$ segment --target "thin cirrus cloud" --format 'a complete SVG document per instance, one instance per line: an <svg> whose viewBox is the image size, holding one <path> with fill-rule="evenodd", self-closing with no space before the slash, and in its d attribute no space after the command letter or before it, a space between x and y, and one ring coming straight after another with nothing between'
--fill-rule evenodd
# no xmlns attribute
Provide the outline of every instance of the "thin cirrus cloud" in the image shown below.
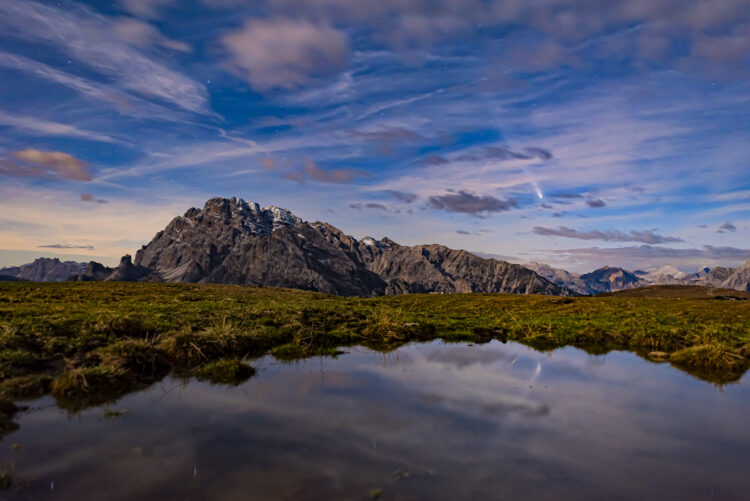
<svg viewBox="0 0 750 501"><path fill-rule="evenodd" d="M9 126L42 136L61 136L85 139L103 142L114 143L120 142L110 136L78 128L72 125L43 120L29 116L18 114L13 114L0 110L0 125Z"/></svg>
<svg viewBox="0 0 750 501"><path fill-rule="evenodd" d="M105 103L112 106L123 115L156 120L174 121L180 118L175 113L158 104L146 101L114 87L106 85L62 71L37 61L21 56L0 50L0 66L23 72L70 89L93 100Z"/></svg>
<svg viewBox="0 0 750 501"><path fill-rule="evenodd" d="M25 148L27 149L11 152L10 159L0 160L0 174L12 177L26 177L46 179L58 179L82 181L90 181L92 177L89 171L87 163L67 153L56 151L44 151L33 148Z"/></svg>
<svg viewBox="0 0 750 501"><path fill-rule="evenodd" d="M146 96L158 98L190 111L209 115L208 94L205 87L162 63L145 55L129 45L112 37L112 23L105 17L79 6L64 10L29 1L5 0L0 3L0 24L6 36L11 36L28 41L47 44L60 50L96 71L113 79L123 88Z"/></svg>
<svg viewBox="0 0 750 501"><path fill-rule="evenodd" d="M610 230L604 231L594 230L582 232L568 227L562 226L555 228L540 227L538 226L533 228L533 232L538 235L545 236L553 236L585 240L597 240L613 242L639 242L647 244L653 244L672 243L683 242L681 238L659 235L652 230L638 231L631 231L627 233L622 232L618 230Z"/></svg>
<svg viewBox="0 0 750 501"><path fill-rule="evenodd" d="M489 213L507 211L518 207L518 203L514 199L503 200L490 195L480 195L462 190L457 192L452 192L442 195L431 196L428 200L428 204L431 208L453 212L477 215Z"/></svg>
<svg viewBox="0 0 750 501"><path fill-rule="evenodd" d="M277 18L273 19L248 19L241 29L227 34L222 38L222 42L229 55L229 66L237 74L243 77L255 88L261 91L266 91L279 88L288 89L311 83L316 76L324 76L343 68L349 58L349 46L346 34L342 31L327 25L317 24L301 19Z"/></svg>

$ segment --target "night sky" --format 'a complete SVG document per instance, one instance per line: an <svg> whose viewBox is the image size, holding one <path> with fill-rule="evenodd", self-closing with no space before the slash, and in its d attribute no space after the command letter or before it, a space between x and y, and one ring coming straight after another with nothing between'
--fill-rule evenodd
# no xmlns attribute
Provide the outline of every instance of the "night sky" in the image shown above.
<svg viewBox="0 0 750 501"><path fill-rule="evenodd" d="M377 0L123 0L115 2L0 0L0 266L24 263L42 255L112 263L146 243L174 217L214 196L236 196L289 209L305 220L324 220L357 237L389 237L402 244L439 243L520 262L536 260L579 272L607 264L631 269L673 264L690 272L704 265L738 265L750 257L750 0Z"/></svg>

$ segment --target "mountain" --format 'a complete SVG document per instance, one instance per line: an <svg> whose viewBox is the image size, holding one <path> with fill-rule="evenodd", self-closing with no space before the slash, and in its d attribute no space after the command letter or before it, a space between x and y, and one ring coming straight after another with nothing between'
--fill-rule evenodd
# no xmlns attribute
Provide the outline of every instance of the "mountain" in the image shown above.
<svg viewBox="0 0 750 501"><path fill-rule="evenodd" d="M590 273L581 275L534 261L523 265L559 286L566 288L579 294L587 295L653 285L695 285L713 287L722 287L743 290L747 283L740 278L737 282L728 282L729 277L737 270L732 268L720 267L710 268L706 266L693 273L686 273L671 265L645 270L637 270L630 272L621 268L605 267Z"/></svg>
<svg viewBox="0 0 750 501"><path fill-rule="evenodd" d="M17 279L33 281L63 281L68 280L71 276L82 273L86 267L86 263L82 263L71 261L62 262L56 258L38 258L33 263L12 267L8 267L0 269L0 275L12 277Z"/></svg>
<svg viewBox="0 0 750 501"><path fill-rule="evenodd" d="M590 295L596 293L584 280L582 280L580 275L575 273L569 272L563 269L553 267L543 263L535 262L524 263L523 266L534 271L541 276L560 287L566 288L578 294L585 295Z"/></svg>
<svg viewBox="0 0 750 501"><path fill-rule="evenodd" d="M739 268L705 267L694 273L685 273L671 265L635 272L609 266L581 275L537 262L520 265L438 245L403 246L387 238L379 240L369 237L359 240L324 222L309 223L282 208L273 206L262 208L256 203L238 199L212 198L201 209L191 208L182 216L176 217L132 258L125 255L117 268L109 268L97 263L62 262L58 259L40 258L27 265L0 269L0 280L30 280L34 281L93 280L190 282L263 285L295 288L349 296L368 296L409 293L497 292L556 295L588 295L654 285L699 285L747 290L750 286L750 260Z"/></svg>
<svg viewBox="0 0 750 501"><path fill-rule="evenodd" d="M696 274L695 280L691 274L687 279L690 281L690 284L714 287L721 287L728 278L735 272L735 268L717 267L712 268L704 268ZM701 273L705 270L709 270L704 273Z"/></svg>
<svg viewBox="0 0 750 501"><path fill-rule="evenodd" d="M653 285L670 284L680 283L688 274L679 270L675 266L667 265L658 268L654 268L644 271L636 271L632 273L638 277L638 278Z"/></svg>
<svg viewBox="0 0 750 501"><path fill-rule="evenodd" d="M727 288L750 292L750 259L734 271L725 281L722 285L722 287Z"/></svg>
<svg viewBox="0 0 750 501"><path fill-rule="evenodd" d="M591 290L595 293L609 292L645 286L650 284L634 274L621 268L605 266L594 271L580 276L580 279L586 283Z"/></svg>
<svg viewBox="0 0 750 501"><path fill-rule="evenodd" d="M377 240L369 237L358 240L323 222L308 223L286 210L274 206L262 208L256 203L238 199L213 198L207 201L203 209L192 208L183 215L175 218L131 259L127 255L107 280L188 282L267 285L318 291L332 294L365 296L423 292L504 292L530 294L567 295L569 291L554 284L522 266L493 259L484 259L463 250L455 250L439 245L402 246L387 238Z"/></svg>

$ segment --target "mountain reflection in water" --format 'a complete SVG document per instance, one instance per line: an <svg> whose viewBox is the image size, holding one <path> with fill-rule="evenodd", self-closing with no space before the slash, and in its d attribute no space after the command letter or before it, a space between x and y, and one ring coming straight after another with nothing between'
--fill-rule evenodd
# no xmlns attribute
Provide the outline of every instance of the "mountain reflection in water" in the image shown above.
<svg viewBox="0 0 750 501"><path fill-rule="evenodd" d="M70 417L48 398L32 402L29 410L19 416L20 430L5 437L0 457L2 464L14 463L15 485L4 494L11 498L102 499L365 499L382 495L382 499L490 499L524 497L531 499L741 499L750 491L750 380L747 375L737 384L718 388L665 365L652 364L628 353L615 352L595 357L573 348L542 354L516 344L448 345L438 342L408 345L386 355L355 347L337 359L317 358L285 364L268 357L254 362L259 374L237 388L167 379L144 391L130 395L107 408L94 408Z"/></svg>

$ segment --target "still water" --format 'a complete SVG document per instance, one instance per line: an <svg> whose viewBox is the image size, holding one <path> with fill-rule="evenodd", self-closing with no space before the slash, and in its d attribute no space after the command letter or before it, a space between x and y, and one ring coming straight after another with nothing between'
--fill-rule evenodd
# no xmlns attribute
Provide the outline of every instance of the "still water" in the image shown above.
<svg viewBox="0 0 750 501"><path fill-rule="evenodd" d="M740 383L719 388L664 365L651 364L629 353L615 352L596 357L571 348L544 355L517 344L453 345L434 343L408 345L386 355L351 347L344 356L283 363L268 357L253 362L259 373L243 385L232 388L168 379L107 407L89 409L71 417L47 398L32 402L29 410L18 417L21 428L1 441L0 461L15 464L15 487L0 497L20 499L432 499L750 499L750 378L746 375Z"/></svg>

